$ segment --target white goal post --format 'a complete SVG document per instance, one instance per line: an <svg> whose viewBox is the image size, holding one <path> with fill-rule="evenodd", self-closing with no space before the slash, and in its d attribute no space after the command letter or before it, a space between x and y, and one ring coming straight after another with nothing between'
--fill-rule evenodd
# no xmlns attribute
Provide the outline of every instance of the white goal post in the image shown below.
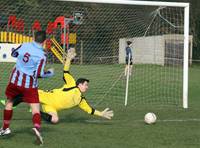
<svg viewBox="0 0 200 148"><path fill-rule="evenodd" d="M188 108L188 66L189 42L189 3L170 2L168 2L145 1L119 0L61 0L64 1L82 2L95 3L101 3L118 4L134 5L138 5L155 6L162 6L179 7L183 7L184 9L184 50L183 67L183 108Z"/></svg>

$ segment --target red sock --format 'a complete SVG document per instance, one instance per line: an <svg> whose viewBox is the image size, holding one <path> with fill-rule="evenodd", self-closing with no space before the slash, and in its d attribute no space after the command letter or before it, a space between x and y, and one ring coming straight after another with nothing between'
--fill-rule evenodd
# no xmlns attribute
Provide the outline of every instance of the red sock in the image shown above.
<svg viewBox="0 0 200 148"><path fill-rule="evenodd" d="M4 112L3 121L3 129L5 129L9 127L11 118L12 118L13 110L6 110L5 108Z"/></svg>
<svg viewBox="0 0 200 148"><path fill-rule="evenodd" d="M35 113L32 118L33 123L35 128L40 129L41 125L41 118L39 113Z"/></svg>

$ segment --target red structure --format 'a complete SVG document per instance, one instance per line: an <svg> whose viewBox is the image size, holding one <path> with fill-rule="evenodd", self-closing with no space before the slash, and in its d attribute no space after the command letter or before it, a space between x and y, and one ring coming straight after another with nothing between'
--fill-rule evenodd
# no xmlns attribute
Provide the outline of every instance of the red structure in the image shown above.
<svg viewBox="0 0 200 148"><path fill-rule="evenodd" d="M34 30L38 31L41 31L41 26L39 20L35 20L32 26L32 31L36 31Z"/></svg>
<svg viewBox="0 0 200 148"><path fill-rule="evenodd" d="M69 39L70 31L74 32L76 29L76 28L80 23L79 24L79 19L75 19L78 18L74 15L67 18L64 17L66 16L58 16L55 20L54 22L48 22L46 30L47 36L48 34L50 39L51 38L51 35L56 35L54 34L56 29L60 29L60 43L63 44L65 43L67 48L69 47ZM17 17L14 15L10 15L8 19L8 23L7 24L8 29L10 29L17 32L24 33L25 29L24 31L25 25L24 20L20 18L18 20ZM36 31L40 31L42 30L40 21L36 19L33 23L31 27L31 31L33 32ZM49 39L47 39L46 43L46 47L49 48L51 47L51 40ZM66 34L64 35L64 29L66 29ZM66 40L64 42L64 36L66 37ZM79 13L78 17L80 15Z"/></svg>
<svg viewBox="0 0 200 148"><path fill-rule="evenodd" d="M9 15L8 22L8 27L9 29L13 29L18 32L24 32L24 20L22 19L17 19L15 15L11 15L10 17Z"/></svg>
<svg viewBox="0 0 200 148"><path fill-rule="evenodd" d="M52 35L53 34L55 29L54 22L49 22L47 26L47 27L46 31L47 35ZM50 39L47 39L46 42L46 48L49 49L51 48L52 43Z"/></svg>
<svg viewBox="0 0 200 148"><path fill-rule="evenodd" d="M15 24L16 31L21 32L23 33L24 31L24 20L22 19L17 19L16 23Z"/></svg>
<svg viewBox="0 0 200 148"><path fill-rule="evenodd" d="M46 32L48 35L53 34L54 28L55 30L55 25L54 24L56 23L52 22L49 22L47 26Z"/></svg>
<svg viewBox="0 0 200 148"><path fill-rule="evenodd" d="M61 44L64 44L64 32L63 34L64 25L66 25L66 31L67 29L66 34L66 38L65 43L67 46L68 48L69 36L69 24L65 24L64 20L65 22L65 16L59 16L59 18L58 16L54 22L54 27L57 28L58 28L58 26L59 24L62 31L60 32L62 32L60 37L61 39Z"/></svg>
<svg viewBox="0 0 200 148"><path fill-rule="evenodd" d="M65 17L63 16L59 16L59 18L58 16L54 22L54 28L57 28L59 24L61 25L61 29L65 28L64 27L64 23Z"/></svg>
<svg viewBox="0 0 200 148"><path fill-rule="evenodd" d="M15 24L17 19L15 15L11 15L10 17L9 15L8 22L8 28L12 28L11 27L14 29L15 28Z"/></svg>

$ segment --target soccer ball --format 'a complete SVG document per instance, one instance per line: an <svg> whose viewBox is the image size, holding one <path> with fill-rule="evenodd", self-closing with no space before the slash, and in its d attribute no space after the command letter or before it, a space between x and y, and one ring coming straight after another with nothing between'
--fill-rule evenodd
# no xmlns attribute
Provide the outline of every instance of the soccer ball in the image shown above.
<svg viewBox="0 0 200 148"><path fill-rule="evenodd" d="M157 118L155 114L151 112L147 113L144 117L144 122L148 124L152 124L155 123Z"/></svg>

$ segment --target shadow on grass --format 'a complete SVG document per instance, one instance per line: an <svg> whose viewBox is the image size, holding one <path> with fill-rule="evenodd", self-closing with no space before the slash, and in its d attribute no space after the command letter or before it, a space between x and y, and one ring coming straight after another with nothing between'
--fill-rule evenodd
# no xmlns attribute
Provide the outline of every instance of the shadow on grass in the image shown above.
<svg viewBox="0 0 200 148"><path fill-rule="evenodd" d="M14 138L16 134L11 133L11 134L3 136L0 136L0 140L9 140L13 138L13 136Z"/></svg>
<svg viewBox="0 0 200 148"><path fill-rule="evenodd" d="M87 125L92 124L97 124L106 125L110 125L113 123L108 121L110 120L108 120L104 119L92 116L93 117L86 117L78 116L74 114L67 114L69 115L65 116L67 118L61 118L58 124L61 123L77 123L81 124L79 123L85 124L89 124Z"/></svg>

